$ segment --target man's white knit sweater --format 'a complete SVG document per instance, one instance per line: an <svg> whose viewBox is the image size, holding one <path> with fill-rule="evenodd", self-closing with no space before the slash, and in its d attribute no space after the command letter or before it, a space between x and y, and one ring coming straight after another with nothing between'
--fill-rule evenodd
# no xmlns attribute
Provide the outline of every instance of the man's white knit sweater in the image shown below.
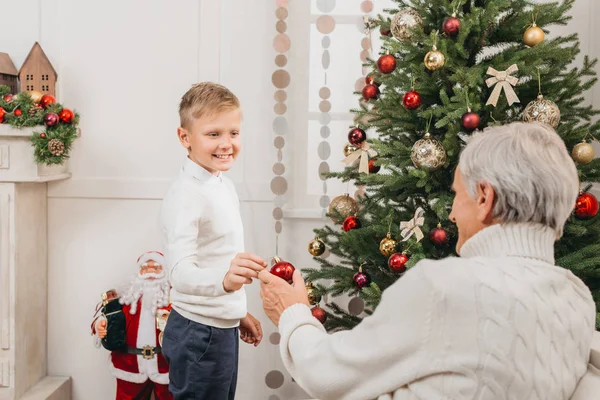
<svg viewBox="0 0 600 400"><path fill-rule="evenodd" d="M280 318L281 352L285 366L304 389L317 399L426 399L430 400L449 399L498 399L533 400L568 399L586 370L595 322L595 306L588 288L568 270L554 266L553 248L555 232L540 225L519 224L486 228L468 240L461 249L461 258L450 258L438 261L423 260L385 291L377 310L353 330L327 334L305 305L297 304L286 309Z"/></svg>

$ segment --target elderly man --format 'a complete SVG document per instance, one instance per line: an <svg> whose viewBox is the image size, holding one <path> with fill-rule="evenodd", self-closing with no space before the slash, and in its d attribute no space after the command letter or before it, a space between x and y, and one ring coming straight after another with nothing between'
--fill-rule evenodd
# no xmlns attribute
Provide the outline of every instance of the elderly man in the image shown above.
<svg viewBox="0 0 600 400"><path fill-rule="evenodd" d="M473 138L461 154L453 185L455 197L450 218L458 226L459 236L456 250L461 257L436 261L423 260L385 291L375 312L352 330L327 334L321 324L311 315L301 275L296 271L293 286L263 270L260 274L264 309L281 333L281 354L286 368L303 388L318 399L569 399L586 370L595 322L595 306L588 288L569 271L554 265L553 243L561 237L564 225L574 206L579 187L577 171L561 138L547 126L516 123L489 129Z"/></svg>

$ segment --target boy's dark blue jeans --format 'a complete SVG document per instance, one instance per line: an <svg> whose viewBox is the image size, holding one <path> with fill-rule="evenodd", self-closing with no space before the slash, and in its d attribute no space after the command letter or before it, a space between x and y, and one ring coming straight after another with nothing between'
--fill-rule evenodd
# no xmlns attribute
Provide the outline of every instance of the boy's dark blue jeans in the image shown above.
<svg viewBox="0 0 600 400"><path fill-rule="evenodd" d="M163 335L162 352L169 364L169 389L175 400L233 400L235 396L237 377L239 347L238 328L229 328L225 329L208 326L189 320L172 309Z"/></svg>

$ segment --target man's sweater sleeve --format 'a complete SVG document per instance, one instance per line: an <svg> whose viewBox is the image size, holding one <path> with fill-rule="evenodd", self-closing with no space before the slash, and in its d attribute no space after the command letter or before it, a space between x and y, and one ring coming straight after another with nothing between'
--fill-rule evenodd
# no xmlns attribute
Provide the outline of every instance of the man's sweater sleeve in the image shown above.
<svg viewBox="0 0 600 400"><path fill-rule="evenodd" d="M436 351L433 338L438 334L433 326L438 314L439 295L421 271L422 261L384 292L376 311L351 330L327 334L323 327L312 315L308 307L301 304L294 305L285 310L280 319L279 328L281 335L280 349L284 365L300 386L313 396L321 400L336 399L371 399L385 393L389 393L423 376L431 353Z"/></svg>

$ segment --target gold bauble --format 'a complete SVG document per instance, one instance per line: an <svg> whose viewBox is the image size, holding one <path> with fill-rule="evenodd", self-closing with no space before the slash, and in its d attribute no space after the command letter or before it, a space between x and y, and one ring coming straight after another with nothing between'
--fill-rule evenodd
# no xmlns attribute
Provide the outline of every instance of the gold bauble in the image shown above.
<svg viewBox="0 0 600 400"><path fill-rule="evenodd" d="M411 152L411 159L414 165L418 168L429 171L435 171L441 168L446 163L446 152L441 142L433 138L430 133L426 133L423 139L418 140L413 146Z"/></svg>
<svg viewBox="0 0 600 400"><path fill-rule="evenodd" d="M324 242L317 237L316 238L310 241L308 245L308 250L310 254L316 257L321 256L325 251L326 247Z"/></svg>
<svg viewBox="0 0 600 400"><path fill-rule="evenodd" d="M386 237L380 243L379 249L382 254L387 257L391 256L395 252L397 244L395 240L391 238L391 233L388 233Z"/></svg>
<svg viewBox="0 0 600 400"><path fill-rule="evenodd" d="M308 300L311 305L316 305L321 301L321 297L319 293L318 293L316 289L310 281L306 286L307 293L308 297Z"/></svg>
<svg viewBox="0 0 600 400"><path fill-rule="evenodd" d="M583 140L583 142L578 144L574 146L572 153L572 158L578 163L582 164L586 164L592 161L595 157L595 152L592 145Z"/></svg>
<svg viewBox="0 0 600 400"><path fill-rule="evenodd" d="M31 98L35 104L38 104L43 96L41 92L37 91L33 90L35 91L29 91L28 93Z"/></svg>
<svg viewBox="0 0 600 400"><path fill-rule="evenodd" d="M425 65L428 70L433 71L443 68L445 64L445 55L441 52L434 46L432 51L428 52L425 57L424 61Z"/></svg>
<svg viewBox="0 0 600 400"><path fill-rule="evenodd" d="M330 216L333 222L339 223L349 216L356 215L358 211L358 205L356 201L347 194L335 197L330 204L329 209L329 214L335 214L336 210L340 215L341 213L341 218L339 218L334 215Z"/></svg>
<svg viewBox="0 0 600 400"><path fill-rule="evenodd" d="M524 43L528 46L533 47L545 40L545 34L543 30L534 23L534 24L525 31L523 38Z"/></svg>
<svg viewBox="0 0 600 400"><path fill-rule="evenodd" d="M524 110L523 119L526 122L541 122L549 125L556 129L560 121L560 110L554 102L544 99L543 95L540 94L537 99L529 103Z"/></svg>
<svg viewBox="0 0 600 400"><path fill-rule="evenodd" d="M350 143L347 143L344 147L344 153L345 157L347 157L351 154L355 152L358 148Z"/></svg>
<svg viewBox="0 0 600 400"><path fill-rule="evenodd" d="M393 18L390 25L391 31L393 35L396 39L401 40L409 39L412 35L412 29L419 25L422 25L423 22L421 17L414 9L408 9L399 11Z"/></svg>

